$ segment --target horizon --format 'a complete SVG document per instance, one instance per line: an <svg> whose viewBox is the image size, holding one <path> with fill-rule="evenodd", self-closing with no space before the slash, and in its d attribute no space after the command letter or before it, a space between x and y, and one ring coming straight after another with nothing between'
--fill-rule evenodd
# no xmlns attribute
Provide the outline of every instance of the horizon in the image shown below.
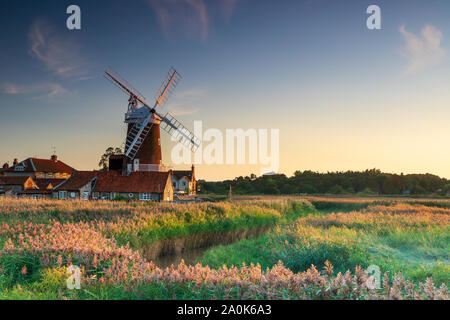
<svg viewBox="0 0 450 320"><path fill-rule="evenodd" d="M197 7L180 0L177 5L157 0L138 0L125 5L119 0L90 2L84 0L56 3L20 2L0 5L0 37L5 47L0 53L0 134L1 164L31 157L49 159L54 147L60 160L79 170L99 170L98 163L107 147L120 147L125 139L126 130L123 118L127 105L127 97L101 77L107 66L112 66L148 98L155 94L169 67L173 65L184 77L164 109L172 114L192 131L196 120L202 121L204 129L280 129L278 173L292 176L295 171L334 172L359 171L377 168L384 173L431 174L450 180L450 152L444 143L450 138L450 94L447 87L450 68L448 60L450 24L448 17L449 1L348 1L343 4L321 0L267 2L244 0L195 1ZM260 176L260 165L248 164L196 164L197 178L208 181L223 181L254 173ZM373 4L380 6L382 15L382 30L368 30L366 8ZM68 30L66 7L72 3L81 7L81 30ZM189 165L174 165L170 155L175 143L162 131L163 164L184 170Z"/></svg>
<svg viewBox="0 0 450 320"><path fill-rule="evenodd" d="M397 172L386 172L381 170L377 168L368 168L363 170L350 170L326 171L303 170L296 170L291 174L281 173L271 173L263 174L259 175L252 172L247 174L224 179L220 180L207 180L200 177L195 177L199 180L203 180L207 182L217 182L232 181L236 179L241 177L245 178L255 174L257 178L265 176L269 176L284 175L288 178L294 177L296 172L298 171L302 172L311 171L311 172L325 175L326 174L336 174L352 172L355 173L363 173L367 171L377 170L381 172L381 174L396 175L400 176L403 175L431 175L436 176L442 179L450 180L448 177L441 176L428 172L421 172L423 173L415 172L411 173ZM70 166L74 169L78 171L102 171L101 167L87 170L79 170L60 158L57 154L57 161L65 162L64 163ZM32 156L22 159L17 159L19 163L28 159L29 158L44 160L50 160L50 158L41 158ZM172 170L187 170L191 168L172 168ZM196 167L194 164L196 172L197 171Z"/></svg>

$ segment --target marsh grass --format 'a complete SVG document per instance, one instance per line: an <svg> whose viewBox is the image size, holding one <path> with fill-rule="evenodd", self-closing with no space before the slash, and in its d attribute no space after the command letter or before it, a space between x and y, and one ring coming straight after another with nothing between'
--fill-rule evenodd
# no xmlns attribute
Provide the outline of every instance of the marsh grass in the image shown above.
<svg viewBox="0 0 450 320"><path fill-rule="evenodd" d="M429 276L437 283L449 284L450 267L450 210L420 205L413 205L405 203L399 203L389 206L377 204L366 205L361 211L341 212L324 215L312 215L298 219L295 224L275 230L259 239L244 241L227 246L223 246L207 251L199 262L215 267L223 265L239 265L245 262L259 263L264 267L271 267L280 260L290 269L296 272L306 271L311 265L323 265L328 259L334 266L337 271L344 272L359 265L365 268L374 263L391 276L399 272L415 281L425 281Z"/></svg>
<svg viewBox="0 0 450 320"><path fill-rule="evenodd" d="M395 206L372 203L357 211L320 214L306 199L273 199L181 205L142 203L72 202L17 200L0 200L0 299L448 299L448 245L449 225L447 209L403 204ZM267 235L209 251L200 264L188 266L183 263L167 268L160 268L143 257L140 249L145 245L178 237L218 232L249 229L269 225L278 225ZM386 273L381 290L370 289L366 284L368 276L362 268L373 263L378 264ZM73 264L82 268L82 291L69 291L65 285L65 268Z"/></svg>

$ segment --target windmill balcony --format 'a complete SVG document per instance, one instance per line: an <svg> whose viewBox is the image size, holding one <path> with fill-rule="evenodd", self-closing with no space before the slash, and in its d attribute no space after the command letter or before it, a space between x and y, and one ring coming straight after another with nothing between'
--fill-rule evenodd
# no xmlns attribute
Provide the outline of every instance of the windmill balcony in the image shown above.
<svg viewBox="0 0 450 320"><path fill-rule="evenodd" d="M139 164L138 168L140 172L146 172L150 171L155 172L166 172L171 170L172 168L169 166L154 164Z"/></svg>

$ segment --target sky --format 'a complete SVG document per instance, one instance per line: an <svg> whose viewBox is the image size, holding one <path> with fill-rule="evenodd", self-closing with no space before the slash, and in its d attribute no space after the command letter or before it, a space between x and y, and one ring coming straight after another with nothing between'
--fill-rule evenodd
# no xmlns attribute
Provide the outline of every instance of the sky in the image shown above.
<svg viewBox="0 0 450 320"><path fill-rule="evenodd" d="M449 74L450 2L446 0L349 1L297 0L217 0L49 1L1 0L0 6L0 163L31 157L49 158L55 148L60 159L79 170L98 169L98 162L106 147L123 145L126 130L123 121L127 106L127 97L103 78L103 71L110 66L128 80L149 100L153 97L171 65L184 76L165 109L192 130L196 121L202 121L204 129L279 129L279 172L291 176L296 170L331 171L362 170L373 168L396 173L431 173L450 179L450 105ZM259 173L261 164L197 164L197 179L219 180ZM380 6L382 21L381 30L369 30L366 25L368 5ZM68 5L77 4L81 10L81 30L69 30L66 25ZM187 167L173 165L170 154L175 143L162 131L163 162L177 169Z"/></svg>

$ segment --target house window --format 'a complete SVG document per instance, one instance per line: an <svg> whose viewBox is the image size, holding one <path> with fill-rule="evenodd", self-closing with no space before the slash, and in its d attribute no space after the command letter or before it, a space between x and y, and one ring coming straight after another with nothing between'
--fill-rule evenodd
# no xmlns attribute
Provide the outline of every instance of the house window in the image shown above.
<svg viewBox="0 0 450 320"><path fill-rule="evenodd" d="M94 192L92 195L92 199L97 200L99 195L98 192Z"/></svg>
<svg viewBox="0 0 450 320"><path fill-rule="evenodd" d="M113 192L111 193L110 194L110 198L111 200L115 200L117 196L117 193Z"/></svg>
<svg viewBox="0 0 450 320"><path fill-rule="evenodd" d="M84 200L88 200L89 198L89 192L86 192L86 191L81 194L81 199Z"/></svg>
<svg viewBox="0 0 450 320"><path fill-rule="evenodd" d="M129 198L133 198L134 196L134 194L133 193L129 193L128 197L129 195Z"/></svg>
<svg viewBox="0 0 450 320"><path fill-rule="evenodd" d="M70 198L73 199L77 198L76 197L76 193L75 192L71 192L70 194Z"/></svg>
<svg viewBox="0 0 450 320"><path fill-rule="evenodd" d="M67 192L65 191L60 191L59 194L59 199L66 199L67 196Z"/></svg>
<svg viewBox="0 0 450 320"><path fill-rule="evenodd" d="M153 193L151 196L152 200L155 201L160 201L160 194L156 193Z"/></svg>
<svg viewBox="0 0 450 320"><path fill-rule="evenodd" d="M102 192L101 195L101 199L104 200L108 200L109 196L108 198L109 194L106 192Z"/></svg>
<svg viewBox="0 0 450 320"><path fill-rule="evenodd" d="M53 197L54 199L58 199L58 192L54 192L56 193L53 193Z"/></svg>
<svg viewBox="0 0 450 320"><path fill-rule="evenodd" d="M151 199L151 194L149 193L140 193L139 196L139 200L144 200L146 201Z"/></svg>

